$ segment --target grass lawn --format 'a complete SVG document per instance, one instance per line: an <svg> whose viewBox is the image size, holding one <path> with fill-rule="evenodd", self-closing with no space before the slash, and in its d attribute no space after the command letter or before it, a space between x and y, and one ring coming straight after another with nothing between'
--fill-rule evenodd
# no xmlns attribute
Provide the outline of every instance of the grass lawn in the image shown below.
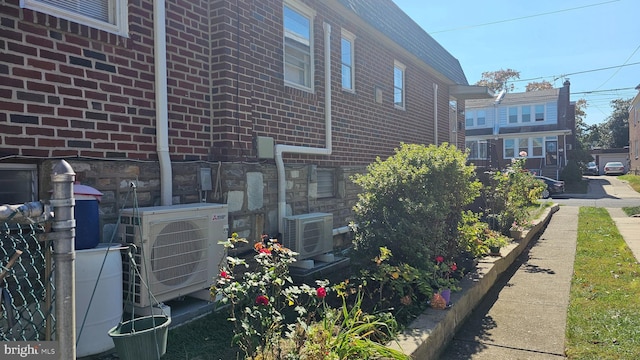
<svg viewBox="0 0 640 360"><path fill-rule="evenodd" d="M640 267L605 209L584 207L580 209L577 250L567 323L566 340L566 353L570 359L637 359L640 352Z"/></svg>
<svg viewBox="0 0 640 360"><path fill-rule="evenodd" d="M218 312L212 313L186 324L170 330L168 335L166 355L162 357L162 360L226 360L243 359L242 353L238 348L231 345L233 334L233 324L227 320L228 314L224 309Z"/></svg>
<svg viewBox="0 0 640 360"><path fill-rule="evenodd" d="M631 174L627 174L619 177L619 179L623 180L628 182L633 189L638 192L640 192L640 176Z"/></svg>

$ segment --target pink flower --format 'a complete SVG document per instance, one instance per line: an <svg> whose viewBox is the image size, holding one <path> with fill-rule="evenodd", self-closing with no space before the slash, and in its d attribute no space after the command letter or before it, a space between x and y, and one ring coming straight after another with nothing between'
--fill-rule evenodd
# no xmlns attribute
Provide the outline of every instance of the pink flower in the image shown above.
<svg viewBox="0 0 640 360"><path fill-rule="evenodd" d="M520 151L519 154L520 157L525 157L527 156L527 152L525 151Z"/></svg>
<svg viewBox="0 0 640 360"><path fill-rule="evenodd" d="M230 278L230 276L227 272L223 270L223 271L220 272L220 277L224 279L226 279Z"/></svg>
<svg viewBox="0 0 640 360"><path fill-rule="evenodd" d="M267 254L271 254L271 250L267 248L262 248L258 251L261 253Z"/></svg>
<svg viewBox="0 0 640 360"><path fill-rule="evenodd" d="M456 271L457 269L457 265L458 264L454 263L450 266L451 271Z"/></svg>
<svg viewBox="0 0 640 360"><path fill-rule="evenodd" d="M323 287L319 287L316 292L318 298L322 299L326 297L327 293L325 288Z"/></svg>
<svg viewBox="0 0 640 360"><path fill-rule="evenodd" d="M437 264L439 264L443 262L444 262L444 257L442 256L437 256L436 259Z"/></svg>
<svg viewBox="0 0 640 360"><path fill-rule="evenodd" d="M258 295L256 299L256 304L265 306L268 305L269 301L269 300L266 296L262 295Z"/></svg>

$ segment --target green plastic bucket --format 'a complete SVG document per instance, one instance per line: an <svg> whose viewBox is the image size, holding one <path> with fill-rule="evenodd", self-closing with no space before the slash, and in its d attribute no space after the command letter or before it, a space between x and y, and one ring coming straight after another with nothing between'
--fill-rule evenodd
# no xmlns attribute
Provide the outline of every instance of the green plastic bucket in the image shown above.
<svg viewBox="0 0 640 360"><path fill-rule="evenodd" d="M166 349L168 333L168 328L171 322L171 318L163 315L154 315L137 318L123 322L109 331L109 335L112 339L120 359L127 360L157 360L166 353Z"/></svg>

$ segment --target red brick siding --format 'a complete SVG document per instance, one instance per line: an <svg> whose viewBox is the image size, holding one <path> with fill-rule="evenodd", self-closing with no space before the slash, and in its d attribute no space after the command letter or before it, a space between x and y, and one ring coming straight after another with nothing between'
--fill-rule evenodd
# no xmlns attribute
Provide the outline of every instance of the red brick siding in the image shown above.
<svg viewBox="0 0 640 360"><path fill-rule="evenodd" d="M357 190L348 180L350 174L361 170L377 156L389 156L400 142L430 143L434 141L433 84L438 83L438 135L440 142L449 140L448 107L448 84L431 73L420 63L358 20L346 9L328 7L335 2L300 0L316 10L313 32L314 92L307 92L284 85L283 58L282 0L191 0L167 3L167 48L169 151L173 161L196 160L224 161L228 167L238 160L257 162L254 141L257 136L272 136L277 144L325 147L324 21L332 26L331 40L333 153L330 157L286 154L286 161L340 167L347 194L341 198L307 200L307 191L297 191L292 202L297 213L307 207L336 214L336 225L349 216ZM110 179L127 167L125 160L157 160L152 0L128 2L130 37L126 38L20 8L18 0L6 0L0 8L0 157L8 155L43 157L84 157L120 160L116 164L95 162L81 177L93 176L97 188L105 187L101 179ZM355 35L355 93L341 90L340 41L342 28ZM393 104L393 60L405 64L406 110L396 109ZM174 194L184 202L199 201L195 174L183 184L174 184ZM158 179L156 163L144 162L145 180ZM269 193L263 214L275 209L275 193ZM268 161L257 170L275 176L274 162ZM190 162L174 164L176 181ZM157 200L159 189L149 188L147 205ZM376 103L375 88L383 89L383 103ZM108 205L119 206L120 197L115 196ZM271 179L267 186L275 192L275 181ZM123 179L136 179L135 175L127 174ZM119 182L108 185L118 190ZM194 165L188 172L198 173Z"/></svg>

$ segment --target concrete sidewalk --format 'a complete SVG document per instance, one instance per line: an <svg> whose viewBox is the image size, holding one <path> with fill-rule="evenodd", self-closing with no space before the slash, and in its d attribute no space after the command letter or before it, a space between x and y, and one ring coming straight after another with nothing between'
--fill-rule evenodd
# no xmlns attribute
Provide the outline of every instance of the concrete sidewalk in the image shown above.
<svg viewBox="0 0 640 360"><path fill-rule="evenodd" d="M631 250L637 260L640 261L640 217L630 217L620 208L607 208L608 212L615 223L618 230Z"/></svg>
<svg viewBox="0 0 640 360"><path fill-rule="evenodd" d="M578 207L562 207L552 217L549 223L542 233L502 276L451 342L440 358L449 360L470 359L564 359L564 346L567 310L576 248Z"/></svg>

